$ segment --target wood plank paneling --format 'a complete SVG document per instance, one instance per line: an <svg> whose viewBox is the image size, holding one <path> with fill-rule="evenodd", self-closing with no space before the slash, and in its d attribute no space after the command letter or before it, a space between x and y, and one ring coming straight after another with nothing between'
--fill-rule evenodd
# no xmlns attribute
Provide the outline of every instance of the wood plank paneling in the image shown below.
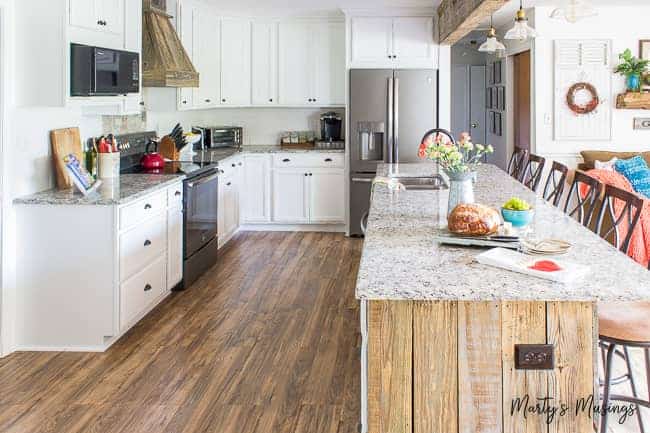
<svg viewBox="0 0 650 433"><path fill-rule="evenodd" d="M458 370L459 392L459 415L458 420L460 433L500 433L502 429L502 381L501 342L501 307L499 302L459 302L458 307Z"/></svg>
<svg viewBox="0 0 650 433"><path fill-rule="evenodd" d="M503 433L537 433L546 432L547 428L544 416L529 414L525 414L524 410L527 404L535 405L538 398L545 398L548 394L547 380L549 375L548 371L515 370L515 344L546 344L546 304L542 302L503 302L502 307L502 339L503 385Z"/></svg>
<svg viewBox="0 0 650 433"><path fill-rule="evenodd" d="M441 44L453 45L478 26L493 13L511 0L444 0L438 8L439 26L439 39Z"/></svg>
<svg viewBox="0 0 650 433"><path fill-rule="evenodd" d="M549 377L549 395L554 397L554 401L568 406L568 410L561 416L557 416L549 427L549 433L563 433L586 432L593 431L592 419L588 410L576 413L576 403L581 399L585 399L593 394L594 360L594 346L597 342L593 340L594 312L595 304L583 302L548 302L547 307L547 343L555 345L556 367Z"/></svg>
<svg viewBox="0 0 650 433"><path fill-rule="evenodd" d="M370 301L368 307L368 433L412 433L412 337L413 323L411 301Z"/></svg>
<svg viewBox="0 0 650 433"><path fill-rule="evenodd" d="M415 302L413 308L413 385L414 389L413 410L414 433L458 433L458 394L457 327L457 302Z"/></svg>

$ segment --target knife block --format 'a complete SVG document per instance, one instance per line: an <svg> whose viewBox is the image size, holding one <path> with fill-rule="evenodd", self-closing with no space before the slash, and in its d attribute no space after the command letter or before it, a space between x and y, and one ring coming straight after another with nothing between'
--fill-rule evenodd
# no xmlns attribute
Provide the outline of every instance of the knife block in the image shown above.
<svg viewBox="0 0 650 433"><path fill-rule="evenodd" d="M179 152L176 147L175 141L169 136L164 136L160 142L158 151L163 157L172 161L176 161L180 160L180 156Z"/></svg>

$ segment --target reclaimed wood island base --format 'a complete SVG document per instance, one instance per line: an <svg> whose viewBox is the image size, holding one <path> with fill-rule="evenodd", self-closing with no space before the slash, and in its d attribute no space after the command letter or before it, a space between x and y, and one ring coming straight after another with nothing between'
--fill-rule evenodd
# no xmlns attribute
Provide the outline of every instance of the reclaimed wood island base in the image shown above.
<svg viewBox="0 0 650 433"><path fill-rule="evenodd" d="M595 305L587 302L465 302L426 301L363 301L367 337L367 432L372 433L453 433L511 432L534 433L548 432L569 433L593 432L594 373L596 340ZM551 370L515 370L515 346L519 344L553 344L555 354L555 368Z"/></svg>
<svg viewBox="0 0 650 433"><path fill-rule="evenodd" d="M600 406L596 376L598 363L597 303L623 302L647 299L650 293L650 272L494 166L484 165L477 169L477 180L474 186L476 201L497 209L513 196L531 202L536 213L529 231L538 239L563 239L573 246L561 259L589 267L588 275L564 284L483 265L475 260L481 249L442 245L434 239L446 231L448 191L392 190L384 184L374 185L355 294L361 303L362 363L362 433L592 433ZM436 172L436 166L424 164L379 164L378 177L423 177ZM553 354L554 365L541 362Z"/></svg>

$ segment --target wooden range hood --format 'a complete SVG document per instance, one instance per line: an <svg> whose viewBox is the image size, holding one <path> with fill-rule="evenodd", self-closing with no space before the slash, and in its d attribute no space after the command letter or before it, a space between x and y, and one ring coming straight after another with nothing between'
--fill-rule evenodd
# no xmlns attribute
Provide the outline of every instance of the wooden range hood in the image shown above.
<svg viewBox="0 0 650 433"><path fill-rule="evenodd" d="M171 22L171 17L164 10L165 1L157 0L143 0L143 29L142 33L143 41L143 87L199 87L199 76L182 44L178 35Z"/></svg>

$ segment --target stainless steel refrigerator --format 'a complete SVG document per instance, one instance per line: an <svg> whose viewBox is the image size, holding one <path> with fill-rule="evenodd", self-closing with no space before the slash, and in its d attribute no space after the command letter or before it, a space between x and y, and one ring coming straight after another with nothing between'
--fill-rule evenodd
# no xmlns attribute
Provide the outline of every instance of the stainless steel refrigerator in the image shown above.
<svg viewBox="0 0 650 433"><path fill-rule="evenodd" d="M361 219L369 207L371 183L376 174L377 164L381 162L393 163L400 162L420 162L417 153L423 135L428 131L438 126L438 70L374 70L358 69L350 71L350 231L350 235L361 235Z"/></svg>

